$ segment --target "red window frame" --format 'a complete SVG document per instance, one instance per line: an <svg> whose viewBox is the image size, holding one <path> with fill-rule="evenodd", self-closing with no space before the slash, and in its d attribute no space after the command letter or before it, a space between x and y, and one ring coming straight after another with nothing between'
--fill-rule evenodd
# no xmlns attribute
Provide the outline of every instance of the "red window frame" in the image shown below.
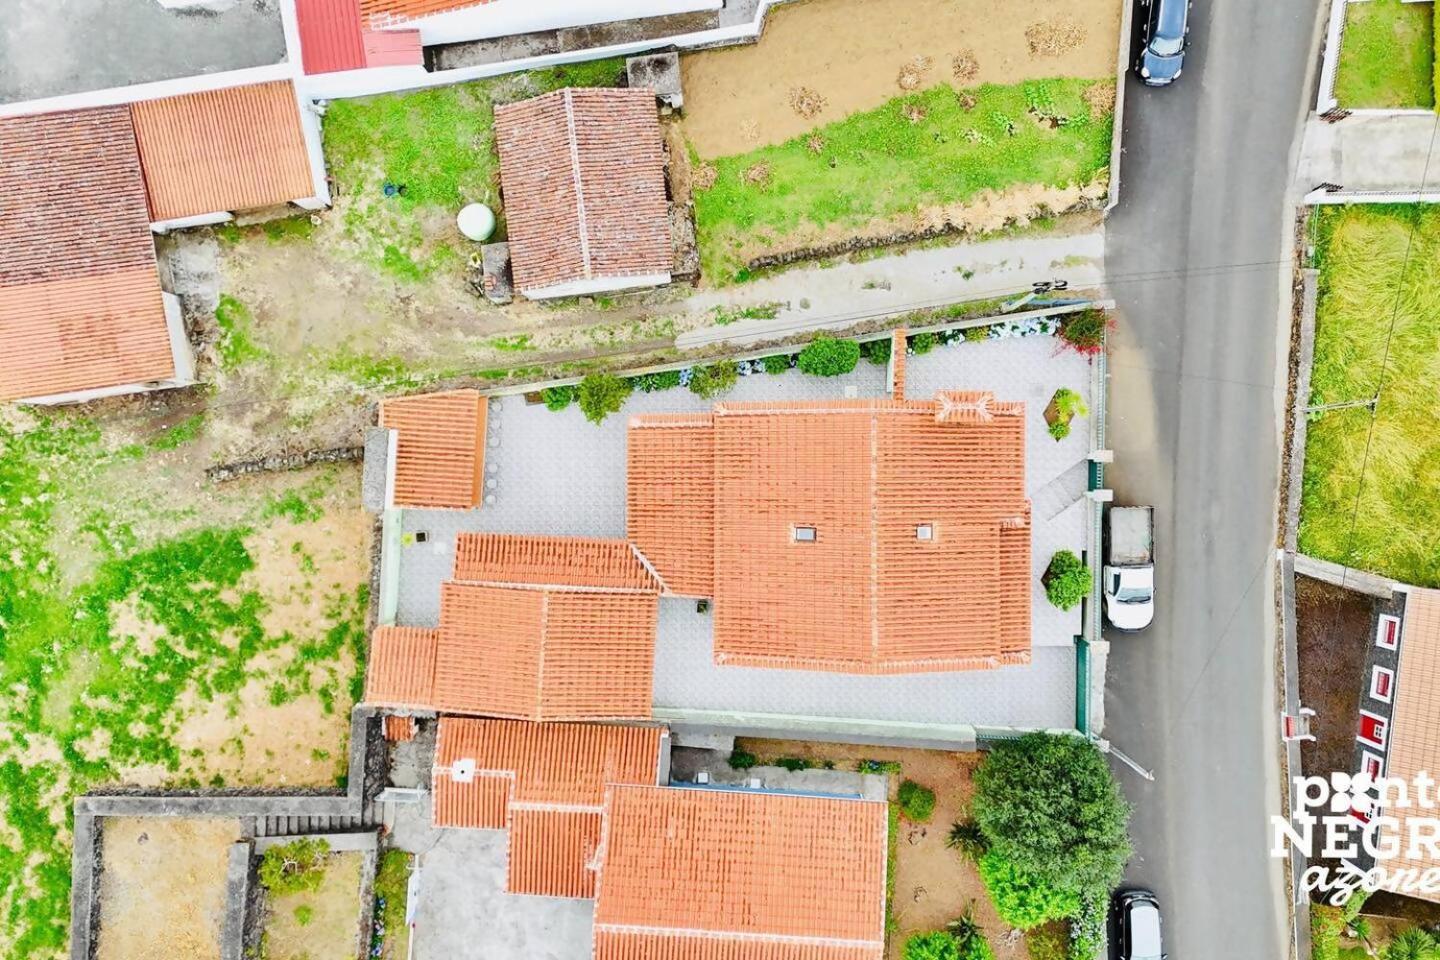
<svg viewBox="0 0 1440 960"><path fill-rule="evenodd" d="M1381 749L1385 749L1388 730L1388 718L1365 710L1361 710L1357 738L1361 742Z"/></svg>
<svg viewBox="0 0 1440 960"><path fill-rule="evenodd" d="M1370 698L1389 704L1393 699L1395 674L1393 670L1377 664L1372 667L1372 672L1369 691Z"/></svg>
<svg viewBox="0 0 1440 960"><path fill-rule="evenodd" d="M1369 775L1374 780L1378 780L1383 777L1384 765L1384 759L1379 755L1366 750L1362 755L1362 761L1360 773Z"/></svg>
<svg viewBox="0 0 1440 960"><path fill-rule="evenodd" d="M1376 646L1390 650L1396 650L1399 644L1401 624L1399 618L1392 615L1381 614L1378 621L1376 635Z"/></svg>

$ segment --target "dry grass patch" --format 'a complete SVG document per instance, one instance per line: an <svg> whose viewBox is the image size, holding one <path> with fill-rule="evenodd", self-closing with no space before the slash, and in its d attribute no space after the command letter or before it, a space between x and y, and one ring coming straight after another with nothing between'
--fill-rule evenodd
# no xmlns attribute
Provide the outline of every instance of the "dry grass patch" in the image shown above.
<svg viewBox="0 0 1440 960"><path fill-rule="evenodd" d="M1078 48L1086 41L1086 29L1077 21L1068 16L1034 22L1026 28L1025 35L1028 47L1033 57L1058 57Z"/></svg>

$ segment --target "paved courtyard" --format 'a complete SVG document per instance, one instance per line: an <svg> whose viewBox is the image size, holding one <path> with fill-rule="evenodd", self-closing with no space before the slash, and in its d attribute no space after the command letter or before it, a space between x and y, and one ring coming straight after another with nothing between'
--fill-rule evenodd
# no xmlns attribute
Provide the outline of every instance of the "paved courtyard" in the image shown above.
<svg viewBox="0 0 1440 960"><path fill-rule="evenodd" d="M664 707L927 723L1067 727L1073 726L1075 666L1072 639L1080 630L1079 611L1061 612L1046 601L1039 579L1055 549L1085 549L1085 493L1088 431L1082 421L1067 439L1057 442L1047 432L1042 410L1057 387L1070 387L1090 400L1090 361L1071 352L1060 352L1054 337L1035 336L941 345L929 354L907 358L907 396L923 399L942 389L984 389L1001 399L1026 401L1026 489L1033 506L1032 664L996 670L897 676L850 676L832 673L715 666L711 654L711 616L696 613L693 600L662 599L656 653L655 704ZM557 413L516 396L492 399L487 439L486 504L476 512L404 511L403 533L427 532L427 542L401 546L397 623L434 626L439 620L439 584L452 573L454 535L463 530L603 537L625 537L627 421L633 413L705 410L712 404L679 388L630 397L621 413L596 426L586 422L576 405ZM797 400L884 395L887 368L863 361L851 375L833 378L812 377L793 370L780 376L757 374L743 378L724 400Z"/></svg>

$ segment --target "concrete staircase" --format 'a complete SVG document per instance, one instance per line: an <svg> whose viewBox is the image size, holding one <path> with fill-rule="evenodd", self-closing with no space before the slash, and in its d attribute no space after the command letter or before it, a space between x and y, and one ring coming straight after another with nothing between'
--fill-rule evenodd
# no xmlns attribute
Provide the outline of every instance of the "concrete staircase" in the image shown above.
<svg viewBox="0 0 1440 960"><path fill-rule="evenodd" d="M280 836L291 836L332 833L371 831L380 823L380 812L373 801L365 805L361 816L268 816L255 818L253 837Z"/></svg>

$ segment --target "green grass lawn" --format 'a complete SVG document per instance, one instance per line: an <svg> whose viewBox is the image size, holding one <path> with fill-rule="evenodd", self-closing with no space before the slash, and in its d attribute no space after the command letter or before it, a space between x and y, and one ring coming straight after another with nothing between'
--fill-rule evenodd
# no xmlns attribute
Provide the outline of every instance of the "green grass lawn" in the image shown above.
<svg viewBox="0 0 1440 960"><path fill-rule="evenodd" d="M1342 108L1429 108L1434 105L1432 66L1434 56L1433 37L1433 3L1403 3L1398 0L1368 0L1362 3L1352 3L1346 9L1346 24L1336 77L1335 95Z"/></svg>
<svg viewBox="0 0 1440 960"><path fill-rule="evenodd" d="M1440 587L1440 209L1424 205L1321 207L1315 214L1316 248L1321 270L1311 405L1380 398L1374 416L1365 406L1314 413L1308 428L1300 535L1302 552L1420 585Z"/></svg>
<svg viewBox="0 0 1440 960"><path fill-rule="evenodd" d="M1093 116L1083 94L1098 81L1056 78L1010 86L987 85L961 92L945 85L895 99L875 110L857 114L787 142L714 161L714 185L696 192L695 201L702 270L712 283L729 282L760 243L784 250L787 236L820 227L856 228L878 219L917 213L921 208L966 203L985 191L1001 191L1028 184L1058 186L1090 183L1109 165L1112 115Z"/></svg>

